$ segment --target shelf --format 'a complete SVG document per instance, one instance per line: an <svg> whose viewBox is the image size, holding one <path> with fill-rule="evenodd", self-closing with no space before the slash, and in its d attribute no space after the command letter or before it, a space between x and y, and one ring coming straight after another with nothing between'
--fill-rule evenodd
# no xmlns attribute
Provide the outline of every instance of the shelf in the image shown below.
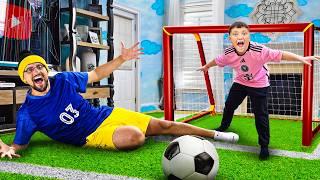
<svg viewBox="0 0 320 180"><path fill-rule="evenodd" d="M104 16L100 14L96 13L86 10L78 8L76 8L76 11L77 15L85 17L88 17L96 20L103 21L108 21L109 19L109 17L108 16ZM69 12L69 8L61 8L61 12Z"/></svg>
<svg viewBox="0 0 320 180"><path fill-rule="evenodd" d="M79 41L78 40L77 45L85 47L89 47L94 48L108 50L109 48L109 46L99 44L95 44L86 42Z"/></svg>
<svg viewBox="0 0 320 180"><path fill-rule="evenodd" d="M90 42L77 41L77 46L89 47L103 50L108 50L109 48L109 46L105 45L98 44L88 43ZM70 44L69 41L63 41L62 44L68 45Z"/></svg>
<svg viewBox="0 0 320 180"><path fill-rule="evenodd" d="M0 134L3 133L7 133L14 132L16 129L16 124L2 124L4 125L0 125Z"/></svg>
<svg viewBox="0 0 320 180"><path fill-rule="evenodd" d="M16 70L0 70L0 76L17 76L18 78L18 74Z"/></svg>
<svg viewBox="0 0 320 180"><path fill-rule="evenodd" d="M0 70L0 76L4 76L15 77L19 77L17 70ZM49 71L48 76L51 77L55 75L55 74L59 72ZM48 64L49 68L50 70L50 67Z"/></svg>

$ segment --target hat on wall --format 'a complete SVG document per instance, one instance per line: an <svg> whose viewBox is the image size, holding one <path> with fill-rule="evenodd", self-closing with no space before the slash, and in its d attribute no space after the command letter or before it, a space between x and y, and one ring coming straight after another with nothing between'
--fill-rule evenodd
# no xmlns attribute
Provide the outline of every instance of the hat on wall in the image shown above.
<svg viewBox="0 0 320 180"><path fill-rule="evenodd" d="M49 70L48 66L45 60L40 56L32 53L33 52L28 51L24 50L26 51L22 51L19 56L18 73L19 76L22 81L27 84L26 80L24 78L24 72L26 67L30 64L37 63L42 63L48 72Z"/></svg>

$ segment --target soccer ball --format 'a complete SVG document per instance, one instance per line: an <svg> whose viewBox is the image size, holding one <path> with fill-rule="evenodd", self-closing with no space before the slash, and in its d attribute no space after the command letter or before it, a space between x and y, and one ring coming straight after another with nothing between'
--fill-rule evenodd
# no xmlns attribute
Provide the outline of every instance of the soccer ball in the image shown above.
<svg viewBox="0 0 320 180"><path fill-rule="evenodd" d="M195 136L186 135L175 139L169 144L164 153L162 159L162 165L163 171L166 177L170 180L212 180L216 176L219 166L219 158L216 150L213 144L207 140L201 137Z"/></svg>

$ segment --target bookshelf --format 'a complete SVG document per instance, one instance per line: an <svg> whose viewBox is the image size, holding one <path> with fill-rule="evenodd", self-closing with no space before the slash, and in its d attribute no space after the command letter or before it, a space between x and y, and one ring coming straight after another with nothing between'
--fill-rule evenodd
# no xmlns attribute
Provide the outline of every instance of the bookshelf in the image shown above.
<svg viewBox="0 0 320 180"><path fill-rule="evenodd" d="M95 12L91 10L83 8L77 7L77 0L69 0L69 7L60 8L60 13L69 13L69 23L68 27L69 39L70 40L61 42L61 44L68 44L70 47L68 67L73 67L73 63L76 62L77 51L78 47L84 47L91 48L96 57L95 65L99 67L100 53L101 50L108 50L108 61L111 57L113 60L113 56L110 56L110 50L113 54L113 46L110 47L110 40L111 36L108 36L108 45L102 44L101 36L100 21L108 21L108 34L113 30L113 26L114 25L110 26L110 20L113 24L113 17L112 8L113 0L107 2L107 15L103 15L102 12ZM92 43L87 41L88 42L81 41L76 38L76 33L77 17L82 17L88 19L89 23L88 27L89 31L96 32L98 36L100 36L99 40L101 40L99 44ZM109 90L108 95L109 95L108 100L108 105L113 107L113 81L109 81L110 77L108 80L108 86ZM100 102L98 95L95 99L94 96L91 103L95 106L100 106ZM99 0L91 0L92 5L99 5ZM100 82L98 82L93 84L93 87L101 87ZM83 63L84 60L80 58L80 63Z"/></svg>

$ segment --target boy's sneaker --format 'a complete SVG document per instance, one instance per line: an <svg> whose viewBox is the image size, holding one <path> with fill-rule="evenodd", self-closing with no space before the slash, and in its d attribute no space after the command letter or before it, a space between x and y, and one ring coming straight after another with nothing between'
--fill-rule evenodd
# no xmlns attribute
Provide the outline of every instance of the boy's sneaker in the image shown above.
<svg viewBox="0 0 320 180"><path fill-rule="evenodd" d="M261 146L261 149L259 157L260 160L267 160L269 157L269 153L268 146Z"/></svg>
<svg viewBox="0 0 320 180"><path fill-rule="evenodd" d="M215 132L214 139L215 140L228 142L235 143L239 140L239 135L235 133L231 132L225 132L213 131Z"/></svg>

